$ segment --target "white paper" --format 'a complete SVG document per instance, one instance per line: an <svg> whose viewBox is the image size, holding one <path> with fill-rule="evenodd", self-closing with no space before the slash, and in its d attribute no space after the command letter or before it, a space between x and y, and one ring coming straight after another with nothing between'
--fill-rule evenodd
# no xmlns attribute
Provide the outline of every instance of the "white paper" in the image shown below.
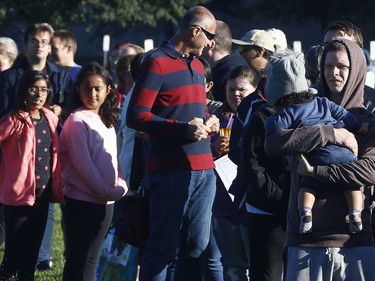
<svg viewBox="0 0 375 281"><path fill-rule="evenodd" d="M228 155L225 155L214 161L215 165L215 169L217 173L222 181L224 185L227 190L228 191L231 185L237 174L237 165L229 159ZM234 200L234 196L228 192L229 196L231 197L232 201Z"/></svg>

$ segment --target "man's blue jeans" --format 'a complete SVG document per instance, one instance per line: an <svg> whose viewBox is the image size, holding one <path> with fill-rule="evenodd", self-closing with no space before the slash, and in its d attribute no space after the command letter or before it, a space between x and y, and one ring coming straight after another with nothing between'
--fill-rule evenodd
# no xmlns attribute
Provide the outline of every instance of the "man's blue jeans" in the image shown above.
<svg viewBox="0 0 375 281"><path fill-rule="evenodd" d="M211 231L210 240L206 249L205 271L204 276L204 280L207 281L224 281L223 265L222 264L221 260L222 256L215 237L212 224L211 225Z"/></svg>
<svg viewBox="0 0 375 281"><path fill-rule="evenodd" d="M141 267L140 276L140 281L164 281L167 273L167 267L172 264L177 256L177 262L174 280L201 280L203 276L204 260L204 252L208 244L210 234L212 206L216 189L216 179L213 169L200 171L181 171L150 173L145 174L145 185L149 193L150 205L150 236L146 248Z"/></svg>

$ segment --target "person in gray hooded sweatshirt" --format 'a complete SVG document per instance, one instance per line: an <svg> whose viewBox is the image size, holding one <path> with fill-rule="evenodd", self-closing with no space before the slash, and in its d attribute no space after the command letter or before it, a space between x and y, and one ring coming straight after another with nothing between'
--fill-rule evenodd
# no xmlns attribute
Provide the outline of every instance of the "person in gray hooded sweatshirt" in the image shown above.
<svg viewBox="0 0 375 281"><path fill-rule="evenodd" d="M355 234L349 233L347 217L347 205L344 194L345 190L362 186L366 188L375 183L375 118L363 107L363 96L366 73L366 64L363 52L359 46L347 39L332 41L325 47L321 62L321 73L319 95L325 97L346 109L356 116L359 122L369 122L369 129L366 134L350 133L345 128L334 128L333 124L309 126L296 129L288 129L266 136L265 147L268 154L299 155L290 161L290 168L292 172L292 181L289 202L286 246L288 247L288 257L286 275L286 280L375 280L375 268L372 263L375 256L374 240L370 223L369 202L365 198L362 213L363 230ZM308 234L300 234L299 227L298 192L300 184L300 175L314 178L320 183L326 186L317 194L315 203L312 211L314 215L314 231ZM299 154L308 152L318 147L322 147L329 143L347 147L359 156L357 160L346 164L316 165L312 166L303 156Z"/></svg>
<svg viewBox="0 0 375 281"><path fill-rule="evenodd" d="M267 103L274 107L278 113L267 119L266 126L266 133L271 134L279 132L286 129L295 129L304 126L310 126L320 124L332 124L336 128L344 127L355 132L366 133L368 130L368 121L360 124L355 116L351 113L325 97L317 97L315 89L309 88L305 75L305 70L302 54L295 54L291 53L277 57L270 57L270 63L272 67L268 82L265 89ZM312 210L316 195L323 187L320 183L309 177L301 177L300 188L298 200L298 207L300 214L300 233L309 233L313 230L312 225ZM356 160L356 155L346 147L329 144L323 147L315 149L306 154L307 159L311 164L318 165L340 164L352 162ZM349 229L351 233L356 233L362 230L361 214L362 206L362 193L360 188L352 188L344 191L349 210Z"/></svg>

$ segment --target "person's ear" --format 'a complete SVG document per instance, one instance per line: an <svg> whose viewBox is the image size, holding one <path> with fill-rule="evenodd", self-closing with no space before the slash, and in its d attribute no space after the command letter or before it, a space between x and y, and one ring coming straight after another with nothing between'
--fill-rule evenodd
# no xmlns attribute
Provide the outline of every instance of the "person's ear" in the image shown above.
<svg viewBox="0 0 375 281"><path fill-rule="evenodd" d="M215 40L211 40L210 50L214 49L217 44Z"/></svg>
<svg viewBox="0 0 375 281"><path fill-rule="evenodd" d="M212 82L214 81L209 81L211 82L207 82L205 86L205 89L206 93L209 92L212 88L214 83Z"/></svg>
<svg viewBox="0 0 375 281"><path fill-rule="evenodd" d="M198 36L201 31L199 27L200 26L195 26L191 28L192 30L192 37L194 38Z"/></svg>

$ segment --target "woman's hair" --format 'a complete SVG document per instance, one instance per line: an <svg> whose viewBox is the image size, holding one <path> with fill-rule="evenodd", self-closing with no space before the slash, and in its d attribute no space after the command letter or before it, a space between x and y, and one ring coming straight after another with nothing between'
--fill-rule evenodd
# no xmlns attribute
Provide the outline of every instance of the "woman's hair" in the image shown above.
<svg viewBox="0 0 375 281"><path fill-rule="evenodd" d="M305 68L306 70L305 77L310 80L312 85L313 85L318 82L319 82L320 70L320 64L321 58L323 51L323 49L321 45L314 45L316 46L312 46L306 54L305 59Z"/></svg>
<svg viewBox="0 0 375 281"><path fill-rule="evenodd" d="M9 52L4 49L1 49L0 47L0 55L4 55L2 56L7 57L10 63L11 66L14 62L16 58L15 56L14 56Z"/></svg>
<svg viewBox="0 0 375 281"><path fill-rule="evenodd" d="M316 96L316 94L314 94L308 91L304 91L302 92L296 93L292 93L283 97L276 102L275 106L286 107L292 106L292 105L296 104L300 104L307 103L313 100Z"/></svg>
<svg viewBox="0 0 375 281"><path fill-rule="evenodd" d="M126 55L118 60L118 62L116 65L116 74L118 78L118 80L123 79L124 79L124 77L128 75L130 76L131 68L131 64L135 56L136 55Z"/></svg>
<svg viewBox="0 0 375 281"><path fill-rule="evenodd" d="M141 67L141 65L146 54L147 53L137 53L139 54L135 55L131 63L130 69L131 77L132 77L135 82L137 78Z"/></svg>
<svg viewBox="0 0 375 281"><path fill-rule="evenodd" d="M34 86L35 82L41 80L45 80L49 89L51 89L51 84L49 78L47 74L41 71L33 70L32 70L23 74L20 79L16 90L14 107L13 110L15 112L20 110L23 111L28 111L28 105L26 101L29 95L28 89ZM50 92L49 92L46 99L44 106L48 106L51 98L52 93Z"/></svg>
<svg viewBox="0 0 375 281"><path fill-rule="evenodd" d="M114 66L114 60L118 60L125 55L122 54L125 49L130 48L134 50L136 54L143 53L145 52L143 48L141 46L131 43L127 42L126 40L115 45L110 51L107 63L106 68L110 68L110 67Z"/></svg>
<svg viewBox="0 0 375 281"><path fill-rule="evenodd" d="M204 74L206 82L206 83L211 82L213 82L213 77L212 70L209 64L204 58L200 57L197 58L200 60L204 67ZM214 97L211 90L206 93L207 98L211 100L214 100Z"/></svg>
<svg viewBox="0 0 375 281"><path fill-rule="evenodd" d="M17 45L15 41L9 37L0 37L0 49L4 49L5 50L15 59L18 55L19 54Z"/></svg>
<svg viewBox="0 0 375 281"><path fill-rule="evenodd" d="M125 86L127 81L126 79L127 77L131 77L131 64L135 56L136 55L126 55L118 60L118 62L116 65L115 70L118 83L117 88L119 91L123 91L126 87Z"/></svg>
<svg viewBox="0 0 375 281"><path fill-rule="evenodd" d="M102 105L99 110L99 115L106 127L110 128L116 124L119 116L118 99L116 94L113 88L113 84L111 76L107 69L96 62L92 62L82 67L77 76L77 79L75 83L73 88L73 92L68 103L66 114L66 118L75 110L80 107L84 105L80 97L79 89L81 85L89 76L94 75L99 75L102 79L105 84L110 88L110 91Z"/></svg>
<svg viewBox="0 0 375 281"><path fill-rule="evenodd" d="M211 68L209 64L204 58L200 57L197 58L200 60L204 67L204 74L206 81L207 82L211 82L213 81L213 77Z"/></svg>
<svg viewBox="0 0 375 281"><path fill-rule="evenodd" d="M252 86L257 87L258 81L258 76L256 72L251 67L247 66L238 66L234 68L227 74L226 81L230 79L231 80L237 79L237 78L241 77L247 80Z"/></svg>

